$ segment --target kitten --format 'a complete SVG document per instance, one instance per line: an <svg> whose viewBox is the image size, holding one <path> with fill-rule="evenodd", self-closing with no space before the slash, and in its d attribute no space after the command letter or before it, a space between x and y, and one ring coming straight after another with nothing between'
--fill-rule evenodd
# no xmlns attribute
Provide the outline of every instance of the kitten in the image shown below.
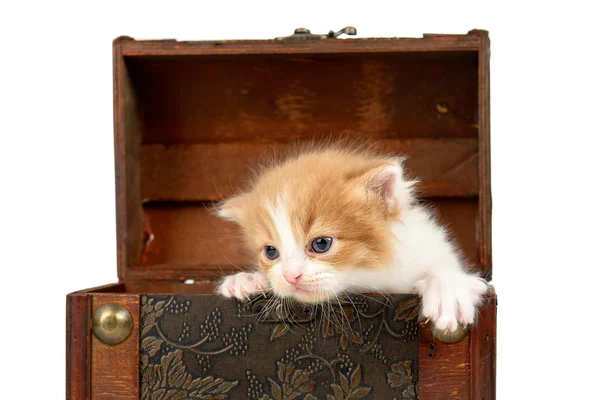
<svg viewBox="0 0 600 400"><path fill-rule="evenodd" d="M218 209L219 216L239 224L258 267L257 272L242 272L225 278L216 290L224 296L245 299L250 295L270 290L277 295L311 303L325 301L345 292L380 292L399 293L415 291L422 296L422 316L432 320L438 329L455 331L459 324L473 324L478 306L487 288L487 282L467 271L457 249L451 242L446 232L426 209L416 203L413 189L415 181L404 179L402 159L381 157L364 150L329 146L304 151L262 171L247 192L226 200Z"/></svg>

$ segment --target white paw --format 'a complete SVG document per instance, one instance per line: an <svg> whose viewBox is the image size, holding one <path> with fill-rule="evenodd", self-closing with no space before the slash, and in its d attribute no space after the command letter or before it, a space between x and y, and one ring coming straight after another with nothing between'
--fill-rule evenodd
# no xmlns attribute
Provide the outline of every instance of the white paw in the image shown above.
<svg viewBox="0 0 600 400"><path fill-rule="evenodd" d="M439 277L429 277L417 282L414 290L422 296L422 313L423 317L432 321L437 329L452 331L456 330L459 324L466 325L474 323L478 305L482 302L482 297L489 287L485 281L476 276L460 272L449 276Z"/></svg>
<svg viewBox="0 0 600 400"><path fill-rule="evenodd" d="M221 283L217 289L217 293L226 297L235 297L241 300L247 299L251 295L264 292L268 288L268 284L263 275L257 272L254 273L243 272L226 277Z"/></svg>

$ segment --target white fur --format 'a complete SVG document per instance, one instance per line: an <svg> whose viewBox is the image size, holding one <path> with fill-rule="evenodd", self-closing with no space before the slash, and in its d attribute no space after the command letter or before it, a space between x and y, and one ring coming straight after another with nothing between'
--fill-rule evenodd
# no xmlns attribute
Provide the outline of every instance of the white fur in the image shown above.
<svg viewBox="0 0 600 400"><path fill-rule="evenodd" d="M263 274L257 272L251 273L247 272L243 272L233 275L227 276L221 283L218 288L218 293L226 297L235 297L239 299L246 299L251 295L261 293L267 289L269 285Z"/></svg>
<svg viewBox="0 0 600 400"><path fill-rule="evenodd" d="M472 324L475 319L477 305L481 302L482 296L487 290L487 283L476 275L466 272L462 264L456 248L450 242L445 231L435 220L427 210L421 207L413 207L401 215L400 219L389 224L390 233L395 244L395 255L393 264L381 269L359 269L347 270L342 278L345 282L349 291L406 292L415 291L423 297L422 313L424 317L433 320L439 329L455 330L459 324Z"/></svg>
<svg viewBox="0 0 600 400"><path fill-rule="evenodd" d="M285 204L286 196L282 196L276 203L275 205L267 205L267 209L272 219L274 225L279 237L280 245L278 249L283 260L293 257L304 257L304 251L298 251L299 246L294 235L291 223L291 219Z"/></svg>
<svg viewBox="0 0 600 400"><path fill-rule="evenodd" d="M282 196L275 204L266 204L265 206L269 213L279 237L279 248L280 256L276 263L270 268L267 278L271 284L271 288L282 297L294 297L300 300L312 297L309 293L302 293L297 286L290 284L285 278L285 274L292 268L296 269L296 273L301 276L298 282L298 287L310 290L316 290L322 293L324 299L336 292L335 285L339 286L333 270L327 265L312 261L306 256L305 247L297 242L291 224L291 219L285 204L286 196Z"/></svg>
<svg viewBox="0 0 600 400"><path fill-rule="evenodd" d="M339 271L310 260L305 256L304 247L296 243L284 199L280 198L277 203L268 208L280 238L280 260L269 270L269 276L260 278L255 274L243 273L227 278L218 293L242 299L262 288L267 289L267 280L278 295L295 297L299 300L315 300L313 295L301 293L283 277L288 259L299 256L302 260L302 276L300 286L319 294L319 299L326 299L343 291L350 292L370 291L399 293L415 291L422 296L422 317L433 320L438 329L455 330L459 324L472 324L475 320L477 307L487 289L487 283L476 275L467 272L456 248L450 241L446 232L425 208L414 205L412 193L413 181L404 181L401 163L395 165L382 169L380 176L375 176L375 183L386 185L386 200L391 206L398 205L402 211L396 219L388 223L389 239L393 243L394 255L392 263L381 268L363 268L356 266Z"/></svg>

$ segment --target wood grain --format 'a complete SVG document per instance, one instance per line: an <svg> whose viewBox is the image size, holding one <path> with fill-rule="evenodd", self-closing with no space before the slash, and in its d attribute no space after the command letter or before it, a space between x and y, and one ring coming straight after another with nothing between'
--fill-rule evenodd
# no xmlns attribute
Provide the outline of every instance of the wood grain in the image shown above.
<svg viewBox="0 0 600 400"><path fill-rule="evenodd" d="M233 272L252 264L242 244L240 233L236 225L216 217L211 205L188 203L150 203L145 205L146 218L153 237L139 264L127 267L125 272L128 280L141 279L218 279L225 273ZM478 206L477 199L448 199L438 198L427 201L423 204L437 211L443 224L448 226L452 235L469 260L477 267L478 253L476 223Z"/></svg>
<svg viewBox="0 0 600 400"><path fill-rule="evenodd" d="M362 55L307 55L300 57L268 55L259 56L242 54L228 57L172 57L126 58L126 66L141 110L140 123L144 143L179 144L185 143L242 141L258 143L316 138L340 133L356 138L419 138L476 137L478 133L477 122L477 72L477 52L408 53L391 51L386 54ZM437 108L444 105L442 112Z"/></svg>
<svg viewBox="0 0 600 400"><path fill-rule="evenodd" d="M139 280L137 281L130 281L125 284L127 294L128 293L143 294L184 294L207 295L215 295L215 282L196 282L189 284L178 281L161 281Z"/></svg>
<svg viewBox="0 0 600 400"><path fill-rule="evenodd" d="M104 304L116 302L127 308L133 318L133 326L132 331L126 340L116 345L106 345L92 335L91 352L91 363L92 381L91 390L92 400L139 400L139 296L132 294L94 294L93 299L93 310Z"/></svg>
<svg viewBox="0 0 600 400"><path fill-rule="evenodd" d="M144 230L143 212L141 205L140 180L139 167L141 136L139 104L122 53L121 41L116 40L113 44L114 106L114 133L117 228L117 252L119 277L122 277L125 266L133 263L141 256L144 240L143 234Z"/></svg>
<svg viewBox="0 0 600 400"><path fill-rule="evenodd" d="M91 348L92 334L91 329L92 293L121 293L126 290L125 285L120 283L115 284L109 284L72 293L67 295L66 336L66 396L67 400L89 399L91 387Z"/></svg>
<svg viewBox="0 0 600 400"><path fill-rule="evenodd" d="M140 205L141 201L213 201L238 189L247 173L246 167L262 152L261 146L351 132L356 136L397 144L406 141L431 140L430 150L442 143L469 143L466 152L446 147L421 158L417 146L410 170L425 178L421 189L426 196L455 197L484 195L478 181L490 178L481 172L481 166L490 160L479 160L478 149L482 142L479 123L487 121L478 111L481 105L482 63L481 49L487 34L479 30L465 35L427 35L421 39L384 39L304 43L272 41L216 42L135 41L125 37L115 40L115 145L117 169L117 193L119 260L119 277L124 280L129 266L142 265L138 277L151 277L164 266L171 270L163 276L174 276L171 271L194 270L206 262L195 257L193 251L215 255L213 250L185 250L182 255L174 254L178 247L161 246L154 254L152 245L142 252L149 236L144 234L144 223ZM488 273L489 247L480 241L489 242L487 205L480 205L478 214L467 225L480 224L469 234L479 245L473 252L469 239L463 246L470 257ZM170 243L183 239L177 233L188 229L175 223L163 231L167 236L172 232L177 236L161 239ZM207 261L213 265L232 264L218 257ZM147 222L161 226L159 217ZM160 239L156 234L154 248Z"/></svg>
<svg viewBox="0 0 600 400"><path fill-rule="evenodd" d="M488 294L485 304L481 308L477 323L472 329L471 353L472 377L472 400L494 400L496 396L496 333L497 297L493 289Z"/></svg>
<svg viewBox="0 0 600 400"><path fill-rule="evenodd" d="M480 38L480 46L478 64L478 85L479 89L478 100L478 122L479 132L478 136L480 153L479 162L479 183L480 181L479 194L480 201L479 208L479 246L480 263L483 267L482 270L486 279L489 281L492 279L492 240L491 236L492 212L491 178L490 119L490 41L487 31L474 30L469 33Z"/></svg>
<svg viewBox="0 0 600 400"><path fill-rule="evenodd" d="M223 56L245 54L335 54L409 52L428 52L439 51L443 52L477 50L480 43L474 34L457 35L423 34L423 38L367 38L343 40L295 40L289 41L259 40L193 41L160 40L154 41L134 41L131 37L124 36L116 39L124 48L124 55L130 57L198 56L217 55ZM287 35L292 32L283 32L279 35Z"/></svg>
<svg viewBox="0 0 600 400"><path fill-rule="evenodd" d="M419 398L429 400L461 400L470 399L471 391L470 336L465 337L462 341L454 344L444 344L433 337L427 324L422 323L420 327L419 360Z"/></svg>
<svg viewBox="0 0 600 400"><path fill-rule="evenodd" d="M141 197L147 201L217 201L226 198L242 190L248 181L251 168L255 168L265 156L286 153L287 144L237 143L203 143L199 144L169 146L157 144L141 146ZM474 197L478 195L478 151L476 138L461 139L391 139L374 142L371 147L382 154L407 155L406 166L408 173L420 178L419 193L425 197Z"/></svg>
<svg viewBox="0 0 600 400"><path fill-rule="evenodd" d="M91 298L84 293L72 293L67 296L66 337L66 400L85 400L90 399L90 390L91 380L90 373L91 369L90 365L91 353L91 329L90 324L91 302Z"/></svg>
<svg viewBox="0 0 600 400"><path fill-rule="evenodd" d="M87 289L74 293L75 294L86 293L84 294L105 293L125 293L125 287L124 283L112 283Z"/></svg>

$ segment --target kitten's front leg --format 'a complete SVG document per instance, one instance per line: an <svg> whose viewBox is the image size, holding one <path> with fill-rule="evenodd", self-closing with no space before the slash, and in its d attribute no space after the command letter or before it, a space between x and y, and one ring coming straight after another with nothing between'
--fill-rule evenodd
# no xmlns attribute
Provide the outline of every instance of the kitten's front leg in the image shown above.
<svg viewBox="0 0 600 400"><path fill-rule="evenodd" d="M477 308L481 303L488 288L487 282L475 275L469 274L460 270L454 270L428 276L415 284L415 289L422 297L422 311L423 317L432 320L437 329L452 331L456 330L459 324L467 325L475 322Z"/></svg>
<svg viewBox="0 0 600 400"><path fill-rule="evenodd" d="M264 292L268 287L268 283L263 275L258 272L251 273L247 272L242 272L227 277L222 281L217 290L218 293L226 297L235 297L241 300L247 299L251 295Z"/></svg>

